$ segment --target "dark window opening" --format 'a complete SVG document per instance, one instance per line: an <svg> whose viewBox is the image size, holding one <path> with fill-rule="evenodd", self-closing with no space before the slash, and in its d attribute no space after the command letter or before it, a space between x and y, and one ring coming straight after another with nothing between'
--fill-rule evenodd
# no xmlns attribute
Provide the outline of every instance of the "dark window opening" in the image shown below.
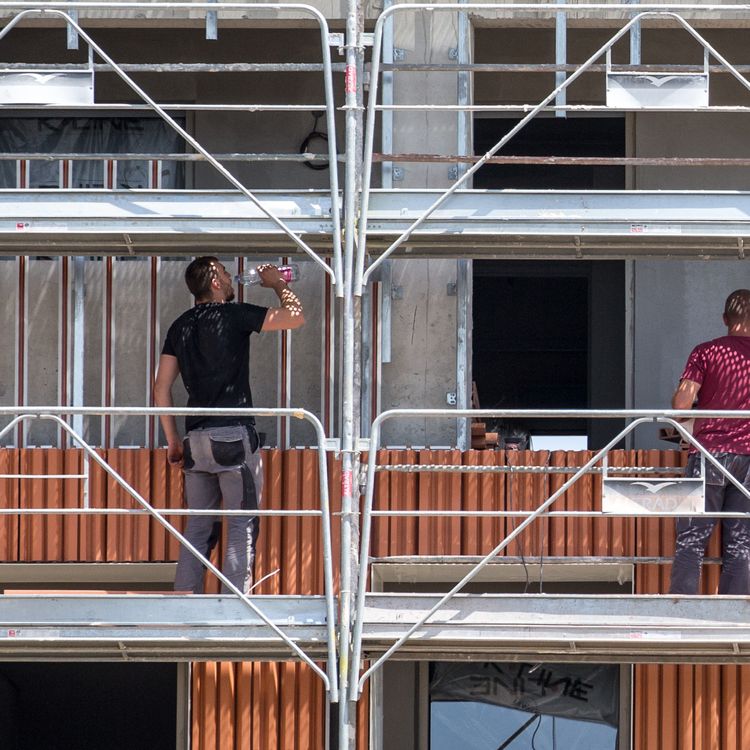
<svg viewBox="0 0 750 750"><path fill-rule="evenodd" d="M472 370L481 407L501 409L549 409L623 408L625 399L625 290L624 261L474 261ZM556 417L489 425L502 434L527 434L536 435L588 435L588 448L600 448L622 428L618 421L586 420Z"/></svg>
<svg viewBox="0 0 750 750"><path fill-rule="evenodd" d="M476 262L474 283L473 371L481 406L485 408L536 409L586 408L588 385L588 279L584 277L536 276L514 275L523 270L514 263ZM586 423L572 424L564 420L538 420L524 425L533 431L563 432L585 435Z"/></svg>
<svg viewBox="0 0 750 750"><path fill-rule="evenodd" d="M559 118L538 116L527 124L495 155L502 156L625 157L625 119L620 117L585 118L577 117ZM474 177L473 187L483 189L527 189L616 190L625 188L625 166L581 165L574 166L529 164L517 165L491 164L481 168ZM518 119L487 119L479 118L474 120L474 149L476 155L483 155L518 123Z"/></svg>
<svg viewBox="0 0 750 750"><path fill-rule="evenodd" d="M172 750L176 747L177 665L172 663L125 664L117 663L0 663L0 746L5 750L130 750L137 747L152 750Z"/></svg>

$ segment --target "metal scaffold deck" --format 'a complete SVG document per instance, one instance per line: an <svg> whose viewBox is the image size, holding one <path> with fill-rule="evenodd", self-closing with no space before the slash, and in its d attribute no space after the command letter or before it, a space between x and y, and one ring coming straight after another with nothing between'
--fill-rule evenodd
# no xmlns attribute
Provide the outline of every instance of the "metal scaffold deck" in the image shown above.
<svg viewBox="0 0 750 750"><path fill-rule="evenodd" d="M502 191L473 190L456 192L427 218L405 243L410 257L417 255L457 254L456 239L461 238L461 253L477 257L484 255L532 255L536 257L599 257L699 255L715 254L736 257L743 254L741 237L750 236L750 194L742 192L642 191ZM378 255L376 247L386 245L403 232L430 207L441 192L436 190L380 190L372 192L367 237L371 253Z"/></svg>
<svg viewBox="0 0 750 750"><path fill-rule="evenodd" d="M465 256L554 257L744 257L745 238L750 238L750 193L737 191L605 191L593 192L555 191L472 191L457 192L425 221L404 246L407 257L456 256L456 238L461 240L460 253ZM0 190L0 253L14 255L30 247L68 254L115 253L190 254L207 243L261 253L290 244L262 211L237 192L228 191ZM265 191L257 193L260 203L316 248L330 248L334 227L330 192L310 191ZM367 238L371 254L375 256L433 202L439 190L378 190L372 192ZM76 214L70 213L70 200L75 200Z"/></svg>
<svg viewBox="0 0 750 750"><path fill-rule="evenodd" d="M630 663L702 662L709 663L750 663L750 604L745 597L670 597L649 595L459 594L422 626L392 658L405 660L484 658L495 660L536 659ZM162 594L90 595L61 593L0 596L0 660L183 660L289 660L292 652L259 618L252 615L236 597L206 595L195 597ZM365 659L379 656L436 604L439 594L367 594L363 615L362 652ZM313 658L326 659L326 601L320 596L257 596L251 600Z"/></svg>
<svg viewBox="0 0 750 750"><path fill-rule="evenodd" d="M158 661L199 660L289 660L293 651L236 596L141 595L28 594L0 596L0 660L153 660ZM313 658L325 660L327 651L327 624L325 596L282 596L251 596L252 602L293 641Z"/></svg>
<svg viewBox="0 0 750 750"><path fill-rule="evenodd" d="M331 210L332 203L329 191L267 191L258 193L257 198L268 214L236 191L150 190L137 191L107 190L2 190L0 194L0 253L14 255L30 247L68 254L115 253L194 254L196 247L227 246L237 253L252 247L252 252L263 252L262 248L289 246L288 238L280 232L269 217L269 213L282 219L296 233L330 250L334 226ZM71 201L77 206L74 214L70 211Z"/></svg>
<svg viewBox="0 0 750 750"><path fill-rule="evenodd" d="M704 597L633 595L460 594L455 596L412 635L392 658L405 660L456 659L487 659L495 661L534 660L614 662L620 663L671 662L746 663L750 660L750 603L745 597ZM365 658L380 656L435 605L440 594L368 594L365 600L362 625L362 647Z"/></svg>

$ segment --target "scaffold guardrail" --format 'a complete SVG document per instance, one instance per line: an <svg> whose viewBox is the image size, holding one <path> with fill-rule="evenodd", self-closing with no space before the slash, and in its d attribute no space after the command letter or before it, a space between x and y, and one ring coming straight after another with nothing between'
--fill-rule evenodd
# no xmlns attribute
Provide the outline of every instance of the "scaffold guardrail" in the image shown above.
<svg viewBox="0 0 750 750"><path fill-rule="evenodd" d="M548 515L550 507L584 476L593 472L623 438L642 425L665 425L673 428L690 447L701 454L702 464L708 464L750 500L750 491L723 466L682 424L683 420L712 418L749 419L750 413L743 411L671 410L463 410L437 409L395 409L381 413L373 422L368 457L362 520L360 556L352 641L352 654L348 688L349 700L356 701L368 678L459 592L477 576L480 571L538 518ZM385 468L376 463L382 424L395 419L542 419L556 417L579 419L627 419L627 424L602 448L580 467L564 467L572 475L533 510L514 514L522 520L457 583L421 616L360 674L364 612L370 565L370 547L376 470ZM590 515L610 517L615 516L629 517L639 515L633 512L607 513L591 510ZM745 517L749 514L703 513L689 514L717 517ZM649 514L655 517L687 515L685 513L663 512L657 509ZM462 472L466 466L442 465L442 470ZM419 510L414 515L439 515L441 511ZM379 511L378 515L399 515L391 511ZM492 515L505 516L507 511L492 511ZM429 471L431 467L419 465L418 470ZM557 516L568 516L569 511L559 511ZM702 468L700 481L705 482L705 472ZM469 511L465 515L478 515L482 512ZM609 471L617 472L619 467L611 466Z"/></svg>
<svg viewBox="0 0 750 750"><path fill-rule="evenodd" d="M115 407L109 408L86 407L0 407L0 417L12 417L0 432L0 439L22 422L39 419L55 422L70 438L73 445L83 450L85 470L81 473L58 475L13 474L15 478L80 479L84 487L81 507L60 509L36 508L3 508L0 515L24 515L57 513L83 515L115 513L120 514L146 513L186 549L259 619L304 662L321 678L332 702L338 701L338 681L336 667L336 622L333 586L332 549L325 432L318 418L306 409L234 409ZM320 510L228 510L220 509L205 511L156 507L140 493L70 426L64 417L101 415L120 416L174 416L290 417L307 421L315 430L317 441ZM189 542L166 517L173 515L202 515L219 516L311 516L320 518L323 556L324 590L326 609L327 665L325 671L255 603L226 577L223 572ZM94 508L90 507L87 487L89 474L87 462L94 462L134 501L138 508Z"/></svg>
<svg viewBox="0 0 750 750"><path fill-rule="evenodd" d="M671 23L682 29L699 43L704 53L704 73L707 82L710 68L709 57L713 59L746 90L750 92L750 81L681 15L690 11L705 12L717 6L683 6L639 4L637 9L630 6L627 20L592 54L570 73L556 70L555 87L537 103L515 109L524 115L485 154L477 158L469 157L465 170L458 170L449 188L438 192L433 201L413 218L409 217L408 225L385 248L376 259L366 266L372 172L374 160L375 120L377 112L410 109L418 111L455 111L460 114L484 108L460 101L455 105L421 103L412 105L377 104L386 27L399 15L406 13L453 13L463 19L467 13L498 11L508 13L530 11L537 13L554 10L562 29L565 30L566 14L619 9L620 5L561 3L556 5L502 4L495 3L395 4L385 8L378 18L374 33L372 61L365 128L361 208L358 220L358 235L354 293L361 296L377 268L409 240L432 215L463 187L470 187L470 179L481 167L490 162L501 149L543 111L550 107L563 114L567 107L566 90L602 58L606 57L606 71L611 72L611 49L618 41L631 34L631 61L634 67L640 67L640 37L641 23L646 20L659 20ZM705 106L694 107L689 111L709 111L707 87ZM731 6L732 11L747 12L747 6ZM616 109L624 105L607 102L607 109ZM422 155L407 155L407 160L418 161ZM381 155L380 161L388 161L387 155ZM558 49L556 53L559 58L563 51Z"/></svg>
<svg viewBox="0 0 750 750"><path fill-rule="evenodd" d="M193 149L196 153L268 218L270 222L329 276L339 297L344 295L341 235L341 216L338 181L334 97L328 24L324 14L310 5L301 4L165 3L50 3L43 6L30 3L2 3L0 10L19 10L0 31L0 42L23 20L37 16L60 19L67 25L69 39L79 37L88 45L90 70L94 76L94 54L99 57L149 109L153 111ZM80 24L77 14L78 9L189 9L193 11L205 10L210 38L216 38L216 24L220 13L227 11L249 13L294 11L312 17L320 30L325 97L324 109L328 131L328 153L331 202L333 263L330 267L287 223L265 205L206 148L181 125L169 112L167 107L161 105L136 83L132 76L109 55ZM255 105L255 111L279 109L273 106Z"/></svg>

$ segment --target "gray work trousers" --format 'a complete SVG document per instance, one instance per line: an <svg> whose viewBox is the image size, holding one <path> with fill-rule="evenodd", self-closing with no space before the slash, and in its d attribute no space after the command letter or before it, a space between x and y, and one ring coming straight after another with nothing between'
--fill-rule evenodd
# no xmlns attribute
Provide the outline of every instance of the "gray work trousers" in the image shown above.
<svg viewBox="0 0 750 750"><path fill-rule="evenodd" d="M676 545L669 594L697 594L701 566L709 538L719 518L713 517L691 517L678 519ZM719 583L718 594L750 595L750 518L729 518L722 521L722 570ZM705 508L706 512L750 512L750 500L715 468L706 461L706 487ZM713 455L745 487L750 489L750 455L718 453ZM692 454L687 461L686 476L692 477L700 476L700 455Z"/></svg>
<svg viewBox="0 0 750 750"><path fill-rule="evenodd" d="M263 481L262 466L256 438L245 426L225 426L191 430L183 441L185 501L189 509L209 510L218 509L222 500L225 510L252 510L260 507ZM259 518L255 516L226 516L227 531L226 546L222 571L232 583L244 593L248 593L253 583L253 567L256 541L259 529ZM221 516L197 515L189 516L184 534L188 541L208 558L221 535ZM193 554L183 547L180 552L174 586L175 590L203 593L205 567Z"/></svg>

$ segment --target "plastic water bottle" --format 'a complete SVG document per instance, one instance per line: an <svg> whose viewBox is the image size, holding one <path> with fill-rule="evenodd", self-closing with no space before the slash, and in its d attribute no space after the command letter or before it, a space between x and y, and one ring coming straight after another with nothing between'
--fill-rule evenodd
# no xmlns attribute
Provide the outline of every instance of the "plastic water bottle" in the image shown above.
<svg viewBox="0 0 750 750"><path fill-rule="evenodd" d="M247 285L257 285L261 283L261 277L256 268L250 268L245 272L234 277L235 282ZM299 267L296 263L278 267L278 271L282 279L288 283L293 282L298 280L300 276Z"/></svg>

